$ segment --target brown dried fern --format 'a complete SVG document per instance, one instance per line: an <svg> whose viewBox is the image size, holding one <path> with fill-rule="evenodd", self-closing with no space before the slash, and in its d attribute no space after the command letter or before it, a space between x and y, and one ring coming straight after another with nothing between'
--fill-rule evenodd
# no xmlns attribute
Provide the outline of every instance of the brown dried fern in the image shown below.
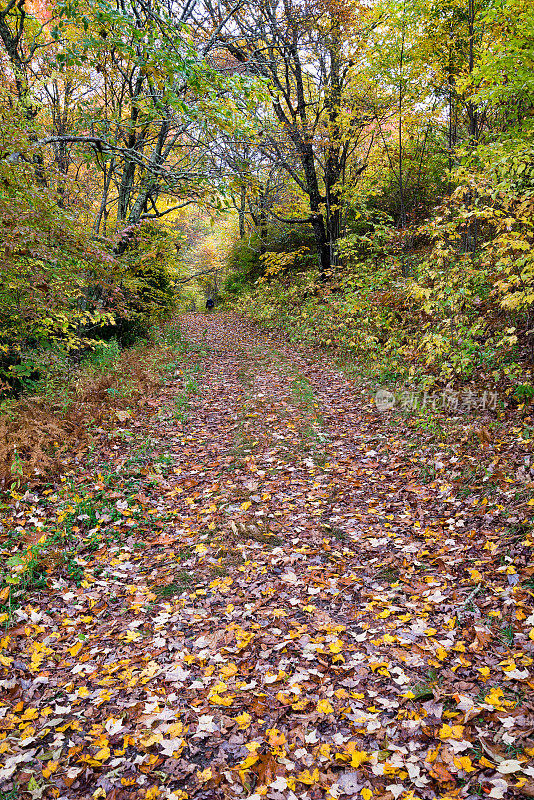
<svg viewBox="0 0 534 800"><path fill-rule="evenodd" d="M71 395L67 411L60 403L38 397L22 398L10 407L9 414L0 415L0 486L5 488L18 479L31 484L39 483L62 471L65 463L65 455L86 445L91 437L90 428L101 426L114 415L109 412L127 406L150 394L159 382L153 368L154 352L145 348L144 352L134 349L123 353L112 374L92 376L79 376L78 385L70 388ZM122 396L121 391L127 383L128 392ZM115 393L108 391L115 388Z"/></svg>

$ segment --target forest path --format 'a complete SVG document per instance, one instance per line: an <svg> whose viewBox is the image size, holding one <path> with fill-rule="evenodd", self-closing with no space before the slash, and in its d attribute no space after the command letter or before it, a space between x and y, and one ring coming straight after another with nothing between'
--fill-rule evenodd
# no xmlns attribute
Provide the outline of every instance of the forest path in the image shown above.
<svg viewBox="0 0 534 800"><path fill-rule="evenodd" d="M106 543L83 554L84 580L78 588L61 581L18 614L19 625L10 632L8 674L3 686L11 693L11 707L4 712L0 787L17 783L34 797L218 799L248 797L269 799L468 797L482 791L495 798L531 793L534 718L531 697L532 591L518 587L504 561L499 568L486 518L434 484L418 484L404 444L382 414L324 357L298 349L230 314L185 315L175 363L168 363L169 380L146 405L157 413L126 417L109 459L115 485L100 474L93 485L108 506L97 514L91 535L109 533Z"/></svg>

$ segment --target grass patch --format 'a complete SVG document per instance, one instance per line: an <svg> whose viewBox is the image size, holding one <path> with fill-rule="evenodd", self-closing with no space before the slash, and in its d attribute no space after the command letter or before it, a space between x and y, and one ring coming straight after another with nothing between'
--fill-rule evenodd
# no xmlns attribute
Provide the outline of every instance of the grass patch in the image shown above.
<svg viewBox="0 0 534 800"><path fill-rule="evenodd" d="M154 587L154 592L160 599L167 599L181 593L194 583L194 577L188 570L183 569L177 571L175 574L175 579L172 583L161 586Z"/></svg>
<svg viewBox="0 0 534 800"><path fill-rule="evenodd" d="M216 577L225 577L229 575L229 570L227 566L221 565L216 565L211 568L212 574Z"/></svg>
<svg viewBox="0 0 534 800"><path fill-rule="evenodd" d="M376 572L375 577L382 580L392 583L394 583L399 579L400 575L400 571L398 568L390 566L385 566Z"/></svg>

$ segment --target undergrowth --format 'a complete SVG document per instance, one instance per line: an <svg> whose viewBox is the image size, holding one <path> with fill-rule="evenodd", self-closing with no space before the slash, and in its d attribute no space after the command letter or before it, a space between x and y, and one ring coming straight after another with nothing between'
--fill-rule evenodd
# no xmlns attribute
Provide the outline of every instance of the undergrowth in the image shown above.
<svg viewBox="0 0 534 800"><path fill-rule="evenodd" d="M460 389L476 386L489 392L498 391L501 404L527 407L534 397L534 387L531 354L519 338L519 329L525 325L524 312L507 312L492 306L492 314L481 312L479 296L491 287L491 277L481 269L477 284L464 295L458 290L464 304L452 309L450 297L429 304L413 278L403 277L398 257L357 258L347 245L347 263L326 285L319 282L316 270L282 273L274 277L264 276L247 286L239 296L229 298L234 308L268 327L283 327L290 341L329 350L351 371L365 379L372 388L407 388L420 392L441 391L446 387ZM423 270L425 253L413 254L421 262L417 268ZM440 273L436 278L436 285L446 282Z"/></svg>
<svg viewBox="0 0 534 800"><path fill-rule="evenodd" d="M141 340L132 348L121 352L116 340L98 343L73 370L71 361L64 354L56 353L43 373L46 377L35 383L19 399L7 399L0 402L0 486L19 488L38 484L59 473L74 451L87 448L94 431L106 426L111 419L121 418L128 406L141 400L159 383L159 370L171 344L165 340L173 326L151 328L149 340Z"/></svg>
<svg viewBox="0 0 534 800"><path fill-rule="evenodd" d="M500 334L476 339L467 331L478 323L475 316L456 320L455 345L428 358L422 346L431 328L431 321L424 322L416 304L399 285L387 287L387 269L377 266L372 283L346 276L326 286L318 284L316 272L286 274L271 281L259 281L231 303L235 309L294 342L324 353L338 365L357 389L355 400L373 415L377 424L393 425L404 438L406 460L421 484L441 483L452 486L460 501L466 501L481 490L488 494L488 511L497 514L504 508L530 509L534 476L531 454L533 435L531 386L532 376L528 360L511 338L498 342ZM392 409L377 408L378 390L389 393L394 401ZM301 403L308 400L303 387L293 387Z"/></svg>
<svg viewBox="0 0 534 800"><path fill-rule="evenodd" d="M91 570L94 556L101 548L118 544L135 530L151 527L137 496L142 482L149 485L152 478L155 484L171 469L171 459L164 453L157 453L152 440L123 426L132 415L134 406L144 406L148 390L178 374L182 375L183 389L178 398L183 397L185 404L195 390L199 361L199 348L184 341L177 323L170 323L153 331L151 341L110 359L99 354L89 359L84 375L67 390L73 394L67 411L60 414L57 405L49 405L41 398L32 399L34 418L29 417L29 400L21 401L11 420L18 419L21 427L4 425L3 434L15 454L8 463L10 482L4 489L0 513L0 623L8 623L14 610L22 603L28 592L43 589L53 580L60 580L67 585L82 586ZM120 469L108 467L105 448L111 439L127 442L127 455ZM23 505L32 507L31 524L24 528L16 525L16 514ZM40 437L36 447L30 436L35 427ZM84 472L80 473L77 464L83 453ZM125 498L122 505L114 502L113 495ZM47 458L44 464L39 460L41 451Z"/></svg>

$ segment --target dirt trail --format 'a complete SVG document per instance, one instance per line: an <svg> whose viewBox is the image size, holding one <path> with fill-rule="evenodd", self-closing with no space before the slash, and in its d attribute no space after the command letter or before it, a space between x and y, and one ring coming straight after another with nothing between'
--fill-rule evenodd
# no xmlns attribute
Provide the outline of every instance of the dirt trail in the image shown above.
<svg viewBox="0 0 534 800"><path fill-rule="evenodd" d="M21 610L4 651L6 706L0 719L0 788L20 784L20 797L103 798L242 798L401 798L534 796L532 681L532 588L513 579L512 559L496 561L499 545L489 518L435 485L419 485L397 435L364 395L324 359L294 348L231 315L189 315L182 320L183 335L191 345L187 365L177 362L159 396L146 400L158 413L129 419L114 447L122 485L106 497L118 514L98 514L97 529L123 531L115 540L84 556L84 581L79 588L60 580ZM129 436L148 442L145 452L128 444Z"/></svg>

